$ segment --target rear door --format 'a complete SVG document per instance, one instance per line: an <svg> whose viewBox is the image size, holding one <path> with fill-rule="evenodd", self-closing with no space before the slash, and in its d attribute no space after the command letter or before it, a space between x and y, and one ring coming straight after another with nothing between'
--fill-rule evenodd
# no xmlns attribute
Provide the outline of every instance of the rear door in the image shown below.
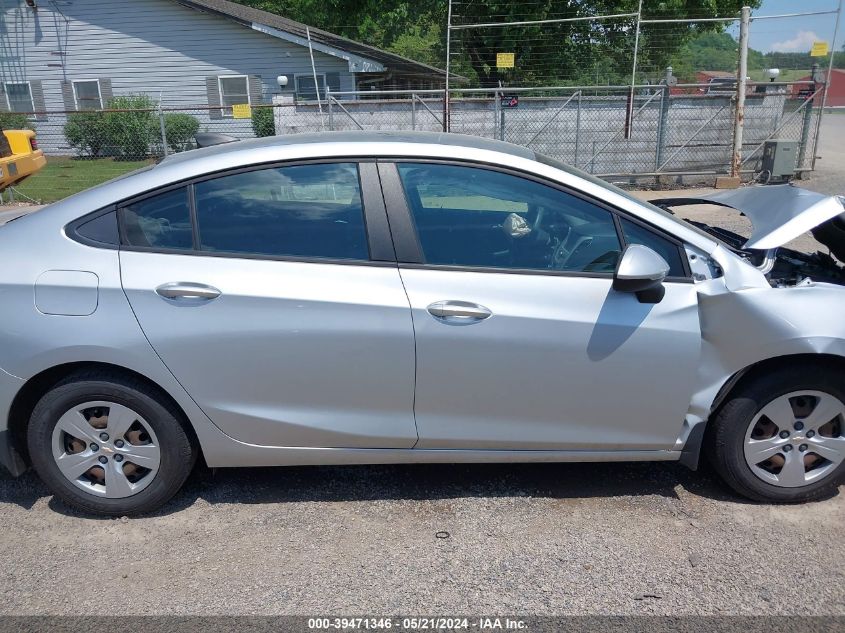
<svg viewBox="0 0 845 633"><path fill-rule="evenodd" d="M396 265L374 163L337 162L284 165L239 171L176 187L124 205L119 211L123 246L120 252L123 287L146 335L167 366L208 415L226 434L248 443L277 446L409 448L418 440L413 417L414 343L409 306Z"/></svg>

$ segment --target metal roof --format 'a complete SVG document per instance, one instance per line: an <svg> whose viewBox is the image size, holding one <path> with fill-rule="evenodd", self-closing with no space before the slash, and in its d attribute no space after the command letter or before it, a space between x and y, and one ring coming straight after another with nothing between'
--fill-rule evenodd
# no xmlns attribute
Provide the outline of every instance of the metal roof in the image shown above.
<svg viewBox="0 0 845 633"><path fill-rule="evenodd" d="M201 11L222 16L251 28L255 25L267 26L270 30L256 29L272 36L273 30L283 32L303 40L307 38L306 28L310 33L311 40L315 47L324 46L375 62L384 67L385 71L408 75L445 77L445 71L425 64L312 27L269 12L249 7L225 0L174 0L180 4Z"/></svg>

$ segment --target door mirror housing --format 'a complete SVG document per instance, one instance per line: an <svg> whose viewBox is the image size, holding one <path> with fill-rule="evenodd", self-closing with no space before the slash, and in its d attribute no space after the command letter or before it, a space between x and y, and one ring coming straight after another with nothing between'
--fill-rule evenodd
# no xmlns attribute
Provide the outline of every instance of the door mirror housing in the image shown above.
<svg viewBox="0 0 845 633"><path fill-rule="evenodd" d="M655 251L645 246L637 244L631 244L625 250L615 270L613 281L613 289L619 292L634 293L641 303L659 303L665 294L663 282L670 270L669 264Z"/></svg>

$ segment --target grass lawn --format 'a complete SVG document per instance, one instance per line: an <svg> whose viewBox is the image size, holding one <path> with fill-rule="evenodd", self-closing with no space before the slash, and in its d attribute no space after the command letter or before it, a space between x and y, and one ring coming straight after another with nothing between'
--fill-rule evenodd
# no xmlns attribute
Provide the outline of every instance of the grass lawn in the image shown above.
<svg viewBox="0 0 845 633"><path fill-rule="evenodd" d="M153 163L151 159L134 161L118 160L111 158L84 158L48 156L46 167L14 187L22 194L43 204L57 201L126 173Z"/></svg>

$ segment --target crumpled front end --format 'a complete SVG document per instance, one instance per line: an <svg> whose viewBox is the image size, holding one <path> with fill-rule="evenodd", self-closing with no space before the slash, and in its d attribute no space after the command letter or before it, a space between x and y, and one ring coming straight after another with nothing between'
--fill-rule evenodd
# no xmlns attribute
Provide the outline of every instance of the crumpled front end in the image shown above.
<svg viewBox="0 0 845 633"><path fill-rule="evenodd" d="M781 287L817 282L845 285L845 197L825 195L790 185L747 186L736 190L702 194L691 197L668 198L651 201L664 208L701 204L711 204L734 209L747 217L752 223L752 235L747 238L726 229L694 221L690 223L718 238L734 252L765 271L772 286ZM829 249L830 254L820 250L812 253L783 248L784 244L811 231L816 240Z"/></svg>
<svg viewBox="0 0 845 633"><path fill-rule="evenodd" d="M707 420L721 390L737 374L762 361L801 354L825 354L845 358L845 288L836 285L812 282L805 285L787 288L753 287L729 289L718 278L699 284L699 306L702 337L702 348L698 376L698 389L693 397L687 418L687 438L692 427Z"/></svg>

